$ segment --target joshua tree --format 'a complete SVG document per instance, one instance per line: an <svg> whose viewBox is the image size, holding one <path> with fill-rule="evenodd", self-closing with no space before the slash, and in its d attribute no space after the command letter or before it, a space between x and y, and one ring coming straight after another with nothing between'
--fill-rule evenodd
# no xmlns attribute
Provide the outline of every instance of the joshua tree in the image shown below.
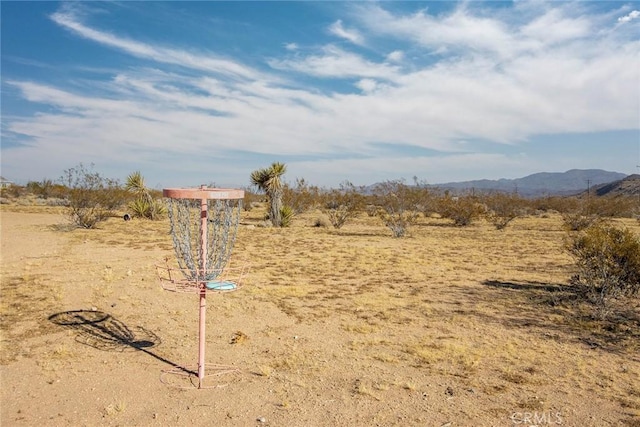
<svg viewBox="0 0 640 427"><path fill-rule="evenodd" d="M283 226L282 217L282 199L284 186L281 177L286 171L286 165L275 161L270 167L257 170L251 173L251 180L252 184L257 186L260 190L264 191L267 197L269 205L269 217L274 227L279 227Z"/></svg>

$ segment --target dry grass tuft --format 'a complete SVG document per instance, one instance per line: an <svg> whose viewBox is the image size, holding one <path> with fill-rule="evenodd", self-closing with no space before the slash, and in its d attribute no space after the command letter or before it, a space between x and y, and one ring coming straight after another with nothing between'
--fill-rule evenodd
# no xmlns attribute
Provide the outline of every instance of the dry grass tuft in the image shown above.
<svg viewBox="0 0 640 427"><path fill-rule="evenodd" d="M249 339L248 338L248 337L244 332L240 331L236 331L232 336L230 342L230 344L239 344L244 342Z"/></svg>
<svg viewBox="0 0 640 427"><path fill-rule="evenodd" d="M119 400L115 402L108 405L104 408L104 415L107 416L114 416L122 413L126 411L127 405L126 401Z"/></svg>

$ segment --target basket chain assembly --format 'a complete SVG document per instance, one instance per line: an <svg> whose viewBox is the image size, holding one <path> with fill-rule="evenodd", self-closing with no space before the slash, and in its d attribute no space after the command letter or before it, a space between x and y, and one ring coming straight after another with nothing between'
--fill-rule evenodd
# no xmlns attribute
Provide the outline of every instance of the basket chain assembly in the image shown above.
<svg viewBox="0 0 640 427"><path fill-rule="evenodd" d="M179 266L186 279L195 282L204 282L214 280L222 271L229 259L234 245L242 206L242 199L215 199L207 200L207 232L206 265L202 265L203 254L202 247L200 200L190 199L177 199L169 198L167 204L173 242L176 255Z"/></svg>

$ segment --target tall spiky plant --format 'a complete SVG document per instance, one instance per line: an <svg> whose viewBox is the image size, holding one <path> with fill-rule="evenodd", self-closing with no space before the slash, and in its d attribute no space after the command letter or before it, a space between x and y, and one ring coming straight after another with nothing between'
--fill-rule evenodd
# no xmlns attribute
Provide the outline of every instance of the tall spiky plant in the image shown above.
<svg viewBox="0 0 640 427"><path fill-rule="evenodd" d="M129 206L135 216L146 218L154 220L158 218L165 213L165 207L157 200L155 200L146 186L142 175L139 171L135 171L128 176L125 186L125 189L133 194L136 198Z"/></svg>
<svg viewBox="0 0 640 427"><path fill-rule="evenodd" d="M259 189L264 191L267 197L269 205L269 216L273 226L278 227L284 226L282 219L282 199L284 186L281 177L286 171L286 165L279 162L275 162L269 167L256 170L251 175L251 180L252 184L257 186Z"/></svg>

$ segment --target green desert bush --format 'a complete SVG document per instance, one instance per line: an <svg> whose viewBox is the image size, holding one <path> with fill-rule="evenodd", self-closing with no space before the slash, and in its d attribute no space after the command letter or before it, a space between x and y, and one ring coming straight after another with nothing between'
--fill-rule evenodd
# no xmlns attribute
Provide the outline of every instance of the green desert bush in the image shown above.
<svg viewBox="0 0 640 427"><path fill-rule="evenodd" d="M631 297L640 295L640 238L628 229L614 226L603 222L599 222L591 225L582 231L574 234L568 240L566 246L576 263L576 273L571 280L572 284L579 286L591 302L595 303L602 313L606 313L610 302L620 297Z"/></svg>

